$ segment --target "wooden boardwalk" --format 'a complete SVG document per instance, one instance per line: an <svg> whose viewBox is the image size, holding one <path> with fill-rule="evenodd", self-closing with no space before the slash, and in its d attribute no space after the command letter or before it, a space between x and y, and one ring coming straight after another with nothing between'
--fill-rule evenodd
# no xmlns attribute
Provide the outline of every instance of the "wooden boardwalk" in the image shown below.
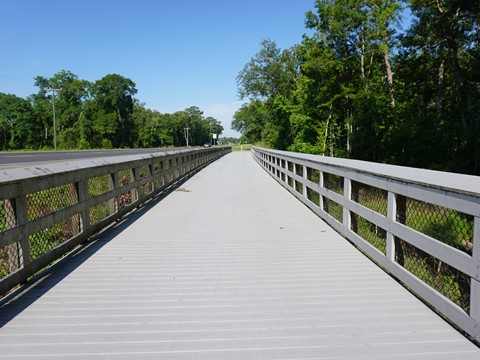
<svg viewBox="0 0 480 360"><path fill-rule="evenodd" d="M462 336L331 229L272 179L255 163L248 152L230 154L205 168L164 198L144 207L102 237L54 268L52 272L16 300L0 308L0 359L214 359L281 359L285 360L342 359L463 359L480 359L480 349Z"/></svg>

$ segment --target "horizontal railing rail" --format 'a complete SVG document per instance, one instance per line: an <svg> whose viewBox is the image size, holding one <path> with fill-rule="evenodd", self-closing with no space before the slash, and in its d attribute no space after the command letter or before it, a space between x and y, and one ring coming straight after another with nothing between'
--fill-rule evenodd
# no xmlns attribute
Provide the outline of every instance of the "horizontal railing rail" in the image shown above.
<svg viewBox="0 0 480 360"><path fill-rule="evenodd" d="M480 177L350 160L325 157L257 148L253 148L253 156L266 171L301 201L366 254L453 323L479 342L480 337Z"/></svg>
<svg viewBox="0 0 480 360"><path fill-rule="evenodd" d="M50 164L33 167L0 170L0 296L5 294L76 247L87 239L187 175L231 151L231 147L215 147L204 149L181 149L149 154L121 156Z"/></svg>

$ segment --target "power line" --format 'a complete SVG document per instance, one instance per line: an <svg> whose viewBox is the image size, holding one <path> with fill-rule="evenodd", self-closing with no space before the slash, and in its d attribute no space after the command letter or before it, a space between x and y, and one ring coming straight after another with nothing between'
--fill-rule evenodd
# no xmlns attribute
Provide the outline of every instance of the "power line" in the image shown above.
<svg viewBox="0 0 480 360"><path fill-rule="evenodd" d="M19 85L33 86L33 84L32 80L28 80L12 76L8 75L0 74L0 80L5 82L14 83L21 84Z"/></svg>

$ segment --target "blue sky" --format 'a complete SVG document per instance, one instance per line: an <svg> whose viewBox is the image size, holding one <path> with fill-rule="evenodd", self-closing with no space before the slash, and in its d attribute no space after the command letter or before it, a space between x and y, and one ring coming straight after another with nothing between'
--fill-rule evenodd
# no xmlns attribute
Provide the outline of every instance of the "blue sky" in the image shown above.
<svg viewBox="0 0 480 360"><path fill-rule="evenodd" d="M306 30L304 24L305 12L313 9L314 0L84 0L0 0L0 91L25 97L39 90L33 86L33 78L38 75L49 77L62 70L70 70L81 79L95 81L108 74L116 73L131 79L136 83L138 91L137 98L148 107L164 113L171 113L192 106L198 106L206 116L212 116L224 123L224 136L237 136L230 128L231 117L241 104L237 96L236 75L258 50L260 41L267 38L276 41L280 48L287 48L300 42Z"/></svg>

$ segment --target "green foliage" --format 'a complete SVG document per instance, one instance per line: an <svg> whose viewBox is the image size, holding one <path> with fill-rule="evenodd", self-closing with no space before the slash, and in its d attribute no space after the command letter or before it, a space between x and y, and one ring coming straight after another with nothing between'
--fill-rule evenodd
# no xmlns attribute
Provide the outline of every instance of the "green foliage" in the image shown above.
<svg viewBox="0 0 480 360"><path fill-rule="evenodd" d="M137 92L134 81L117 74L110 74L93 83L80 79L70 71L63 70L49 78L39 76L34 79L39 91L25 100L12 95L0 93L0 150L23 149L37 149L48 150L53 147L53 101L55 105L56 123L58 149L122 148L141 147L186 146L185 128L189 128L189 145L202 145L208 141L212 142L213 134L220 135L224 129L220 122L212 117L205 118L202 111L197 107L191 107L173 114L162 114L157 111L148 109L134 97ZM55 95L45 89L56 88Z"/></svg>
<svg viewBox="0 0 480 360"><path fill-rule="evenodd" d="M280 50L272 40L264 40L260 45L260 49L238 74L237 80L240 97L248 100L235 115L233 128L242 133L247 141L262 142L274 148L332 156L339 156L379 162L475 174L480 174L480 48L478 32L480 20L480 7L468 1L460 1L390 0L381 2L374 0L315 0L314 9L306 14L306 27L311 31L309 36L304 36L300 44L286 50ZM400 16L403 6L408 6L413 15L410 28L398 34Z"/></svg>

